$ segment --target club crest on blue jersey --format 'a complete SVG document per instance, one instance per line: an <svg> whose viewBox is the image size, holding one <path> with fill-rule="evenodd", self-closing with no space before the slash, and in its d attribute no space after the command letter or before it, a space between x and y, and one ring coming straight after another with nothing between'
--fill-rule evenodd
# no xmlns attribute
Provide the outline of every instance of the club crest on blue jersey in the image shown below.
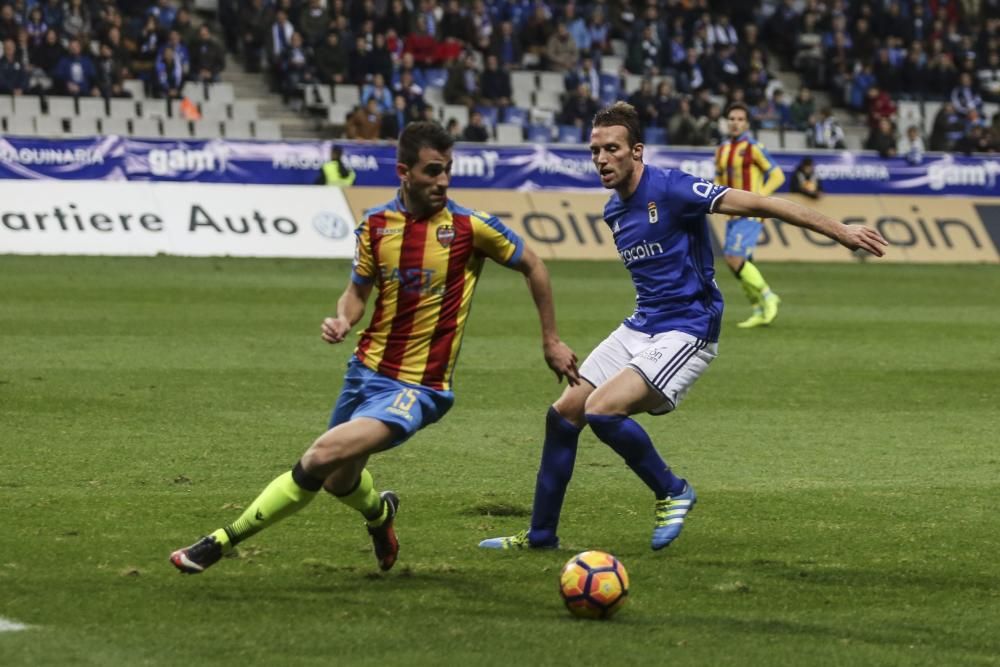
<svg viewBox="0 0 1000 667"><path fill-rule="evenodd" d="M455 237L455 231L453 225L443 225L437 229L436 238L442 247L447 248L451 245Z"/></svg>
<svg viewBox="0 0 1000 667"><path fill-rule="evenodd" d="M649 224L656 224L658 221L658 212L655 201L650 201L647 206L648 212Z"/></svg>

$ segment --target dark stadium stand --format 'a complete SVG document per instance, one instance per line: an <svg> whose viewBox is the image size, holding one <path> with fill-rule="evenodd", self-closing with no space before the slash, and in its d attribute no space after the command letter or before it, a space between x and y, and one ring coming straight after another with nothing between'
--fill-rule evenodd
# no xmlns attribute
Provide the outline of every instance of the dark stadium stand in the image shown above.
<svg viewBox="0 0 1000 667"><path fill-rule="evenodd" d="M713 145L723 131L726 103L740 99L754 107L757 137L772 148L872 148L889 155L914 149L968 152L1000 150L1000 0L883 0L867 2L840 0L580 0L152 0L6 0L0 3L0 129L12 134L83 136L98 133L143 136L257 138L344 136L355 139L392 139L407 120L435 118L466 141L579 143L586 134L588 120L600 104L626 98L641 111L650 144Z"/></svg>

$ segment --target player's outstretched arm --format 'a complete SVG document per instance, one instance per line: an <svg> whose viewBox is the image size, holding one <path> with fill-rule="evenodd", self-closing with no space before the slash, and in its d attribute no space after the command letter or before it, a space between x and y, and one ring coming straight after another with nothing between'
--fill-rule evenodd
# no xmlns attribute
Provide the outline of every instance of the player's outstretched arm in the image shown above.
<svg viewBox="0 0 1000 667"><path fill-rule="evenodd" d="M542 328L543 348L546 363L555 373L559 382L565 376L570 386L579 383L579 374L576 366L577 358L573 350L559 338L555 322L554 305L548 271L541 259L528 248L524 248L521 258L513 267L525 276L537 310Z"/></svg>
<svg viewBox="0 0 1000 667"><path fill-rule="evenodd" d="M360 320L364 313L366 304L373 287L373 283L359 284L351 280L337 303L336 316L325 318L321 326L321 337L327 342L333 344L342 342L355 324Z"/></svg>
<svg viewBox="0 0 1000 667"><path fill-rule="evenodd" d="M879 257L883 256L888 243L878 231L859 225L845 225L815 210L784 199L773 197L762 197L747 191L731 189L724 193L714 212L726 215L756 217L773 217L794 225L812 230L825 235L852 250L861 249Z"/></svg>

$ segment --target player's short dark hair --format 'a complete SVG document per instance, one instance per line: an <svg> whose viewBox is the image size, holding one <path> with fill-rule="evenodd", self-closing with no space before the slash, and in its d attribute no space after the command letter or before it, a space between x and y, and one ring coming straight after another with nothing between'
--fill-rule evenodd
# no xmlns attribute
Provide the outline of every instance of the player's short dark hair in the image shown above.
<svg viewBox="0 0 1000 667"><path fill-rule="evenodd" d="M635 108L626 102L618 101L602 109L595 114L592 123L592 127L602 127L621 126L627 128L629 147L642 143L642 129L638 114Z"/></svg>
<svg viewBox="0 0 1000 667"><path fill-rule="evenodd" d="M399 137L397 148L397 161L411 168L419 161L419 154L421 149L427 147L431 148L442 153L452 148L454 144L454 139L439 123L428 121L415 121L406 125Z"/></svg>
<svg viewBox="0 0 1000 667"><path fill-rule="evenodd" d="M725 118L734 110L742 110L745 114L749 122L752 116L750 109L748 105L742 102L731 102L727 107L725 111Z"/></svg>

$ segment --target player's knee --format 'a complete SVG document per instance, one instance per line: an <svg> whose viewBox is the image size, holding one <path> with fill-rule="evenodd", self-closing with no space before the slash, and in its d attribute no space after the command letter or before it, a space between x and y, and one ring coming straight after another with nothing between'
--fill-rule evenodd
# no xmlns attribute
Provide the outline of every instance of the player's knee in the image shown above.
<svg viewBox="0 0 1000 667"><path fill-rule="evenodd" d="M313 476L325 478L332 469L353 457L350 445L341 439L328 437L328 433L316 440L305 453L301 460L303 468Z"/></svg>

